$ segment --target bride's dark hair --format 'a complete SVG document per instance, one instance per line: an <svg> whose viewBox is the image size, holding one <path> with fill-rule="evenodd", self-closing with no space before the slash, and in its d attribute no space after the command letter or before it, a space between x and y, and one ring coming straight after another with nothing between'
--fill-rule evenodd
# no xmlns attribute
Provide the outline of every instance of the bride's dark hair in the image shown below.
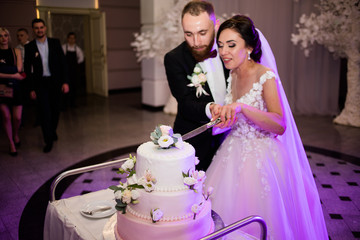
<svg viewBox="0 0 360 240"><path fill-rule="evenodd" d="M217 39L219 39L220 34L223 30L228 29L232 29L240 34L241 36L244 40L246 44L246 46L249 46L253 48L253 50L250 56L254 61L259 63L262 55L261 44L261 43L258 32L256 30L252 20L250 18L243 15L236 15L221 24L217 33Z"/></svg>

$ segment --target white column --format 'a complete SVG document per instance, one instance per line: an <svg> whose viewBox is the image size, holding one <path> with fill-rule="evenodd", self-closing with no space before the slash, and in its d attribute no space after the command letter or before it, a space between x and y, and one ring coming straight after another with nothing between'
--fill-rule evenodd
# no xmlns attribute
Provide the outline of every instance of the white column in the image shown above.
<svg viewBox="0 0 360 240"><path fill-rule="evenodd" d="M153 59L148 59L142 60L141 67L142 65L142 103L149 106L156 107L164 106L169 98L170 93L163 63L156 59L152 58ZM147 31L154 29L154 24L158 22L162 15L163 14L174 5L174 0L141 0L141 22L142 26L141 30L142 32Z"/></svg>

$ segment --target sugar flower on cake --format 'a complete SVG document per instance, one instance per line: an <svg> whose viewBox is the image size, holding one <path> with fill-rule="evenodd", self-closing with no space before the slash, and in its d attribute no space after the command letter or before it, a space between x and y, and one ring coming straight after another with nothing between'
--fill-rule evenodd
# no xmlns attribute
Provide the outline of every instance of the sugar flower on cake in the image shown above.
<svg viewBox="0 0 360 240"><path fill-rule="evenodd" d="M131 159L127 161L121 166L121 170L122 169L125 171L131 171L129 170L133 169L134 165L134 161Z"/></svg>
<svg viewBox="0 0 360 240"><path fill-rule="evenodd" d="M118 211L123 211L121 212L126 213L126 208L128 204L133 203L131 204L136 204L139 202L138 199L140 196L140 192L136 190L131 190L131 188L126 187L128 188L117 190L114 194L116 203L117 203L115 207Z"/></svg>
<svg viewBox="0 0 360 240"><path fill-rule="evenodd" d="M122 164L122 165L119 169L118 173L122 174L127 173L130 175L128 176L132 176L135 172L134 168L136 163L136 157L131 155L130 153L129 158L129 159Z"/></svg>
<svg viewBox="0 0 360 240"><path fill-rule="evenodd" d="M160 137L158 141L159 146L162 148L168 148L175 143L174 142L174 141L172 137L168 135L164 135Z"/></svg>
<svg viewBox="0 0 360 240"><path fill-rule="evenodd" d="M142 189L146 188L142 185L139 185L135 170L136 157L131 155L130 155L128 159L124 162L117 173L123 174L125 173L129 174L126 176L127 180L125 183L121 182L117 185L110 186L109 189L113 190L115 198L116 204L115 208L119 211L122 211L125 215L127 205L131 203L132 204L136 204L139 202L140 192L136 189Z"/></svg>
<svg viewBox="0 0 360 240"><path fill-rule="evenodd" d="M198 165L200 161L198 157L195 156L194 161L195 159L195 165Z"/></svg>
<svg viewBox="0 0 360 240"><path fill-rule="evenodd" d="M203 185L206 178L205 172L201 170L202 171L194 170L190 171L189 169L188 173L183 173L184 180L184 184L190 187L188 188L197 192L198 192L197 190L201 189Z"/></svg>
<svg viewBox="0 0 360 240"><path fill-rule="evenodd" d="M131 201L131 195L132 197L131 192L129 189L127 189L122 193L122 197L121 199L123 203L129 204Z"/></svg>
<svg viewBox="0 0 360 240"><path fill-rule="evenodd" d="M213 193L214 189L213 187L209 187L207 190L206 195L204 193L203 195L206 201L207 200L208 200L211 194Z"/></svg>
<svg viewBox="0 0 360 240"><path fill-rule="evenodd" d="M148 181L144 178L146 177L141 177L138 182L138 184L144 187L145 191L150 192L151 192L155 189L155 185L152 181Z"/></svg>
<svg viewBox="0 0 360 240"><path fill-rule="evenodd" d="M140 192L137 190L131 190L131 197L132 201L130 201L134 204L137 204L139 202L138 199L140 196Z"/></svg>
<svg viewBox="0 0 360 240"><path fill-rule="evenodd" d="M177 142L175 143L175 147L179 149L183 149L184 145L184 143L181 137L179 137Z"/></svg>
<svg viewBox="0 0 360 240"><path fill-rule="evenodd" d="M160 220L163 216L163 212L158 208L154 209L153 208L150 212L151 218L153 223L155 223Z"/></svg>
<svg viewBox="0 0 360 240"><path fill-rule="evenodd" d="M128 177L127 180L127 184L131 185L139 183L138 182L137 177L135 173L133 175Z"/></svg>
<svg viewBox="0 0 360 240"><path fill-rule="evenodd" d="M160 129L162 133L163 136L166 135L172 136L173 134L173 130L170 126L164 125L160 125Z"/></svg>
<svg viewBox="0 0 360 240"><path fill-rule="evenodd" d="M146 181L153 182L155 185L157 181L155 177L154 177L149 169L147 169L146 171L145 169L144 177Z"/></svg>
<svg viewBox="0 0 360 240"><path fill-rule="evenodd" d="M173 147L181 148L183 147L181 135L179 134L175 134L174 135L173 130L170 126L164 125L160 125L155 128L155 129L150 135L150 139L152 140L155 145L159 145L160 148L167 149Z"/></svg>
<svg viewBox="0 0 360 240"><path fill-rule="evenodd" d="M194 214L193 220L194 219L195 221L196 216L201 210L203 206L202 205L203 203L202 202L199 204L193 204L191 208L191 210Z"/></svg>
<svg viewBox="0 0 360 240"><path fill-rule="evenodd" d="M143 177L142 177L138 180L138 184L144 187L145 191L150 192L154 190L155 189L156 179L152 174L150 170L146 170Z"/></svg>
<svg viewBox="0 0 360 240"><path fill-rule="evenodd" d="M185 177L184 180L184 184L190 187L190 188L196 184L198 183L197 179L196 179L192 177Z"/></svg>

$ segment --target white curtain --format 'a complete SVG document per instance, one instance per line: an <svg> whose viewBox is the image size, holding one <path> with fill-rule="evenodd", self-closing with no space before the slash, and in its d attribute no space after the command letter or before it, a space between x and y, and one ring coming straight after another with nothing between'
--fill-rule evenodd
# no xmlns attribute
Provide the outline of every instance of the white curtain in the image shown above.
<svg viewBox="0 0 360 240"><path fill-rule="evenodd" d="M334 59L330 53L323 46L315 45L309 57L305 57L299 46L294 46L291 41L291 33L296 33L295 24L298 23L300 17L304 12L307 16L312 12L317 13L317 9L313 6L319 2L318 0L208 0L214 4L216 14L221 15L225 13L230 16L233 13L248 15L253 20L256 27L260 29L270 43L276 59L279 73L281 79L290 105L294 114L319 115L336 115L338 112L338 104L340 69L340 61Z"/></svg>

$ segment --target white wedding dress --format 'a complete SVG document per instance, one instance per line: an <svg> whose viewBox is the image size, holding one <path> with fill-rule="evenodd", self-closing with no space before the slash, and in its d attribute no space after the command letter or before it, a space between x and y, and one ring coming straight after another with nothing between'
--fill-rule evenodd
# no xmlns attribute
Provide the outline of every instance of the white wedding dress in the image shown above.
<svg viewBox="0 0 360 240"><path fill-rule="evenodd" d="M252 215L259 215L265 219L268 229L267 239L285 240L296 239L302 240L311 239L328 239L323 215L317 190L302 146L289 146L288 144L295 145L294 141L286 142L276 135L260 128L241 114L238 114L238 120L218 150L206 174L207 176L206 185L214 187L214 191L211 197L213 210L218 213L227 225ZM236 101L247 104L263 111L267 111L266 104L262 96L263 84L269 79L274 77L278 80L275 73L267 70L253 86L251 90ZM240 229L258 238L260 231L259 224L253 223ZM231 76L228 80L228 87L226 99L227 104L232 103L233 97L231 90ZM238 239L239 235L235 233L229 235L227 239ZM297 134L297 129L292 129L290 124L289 134L295 131ZM288 123L292 116L290 111L290 116L286 116Z"/></svg>

